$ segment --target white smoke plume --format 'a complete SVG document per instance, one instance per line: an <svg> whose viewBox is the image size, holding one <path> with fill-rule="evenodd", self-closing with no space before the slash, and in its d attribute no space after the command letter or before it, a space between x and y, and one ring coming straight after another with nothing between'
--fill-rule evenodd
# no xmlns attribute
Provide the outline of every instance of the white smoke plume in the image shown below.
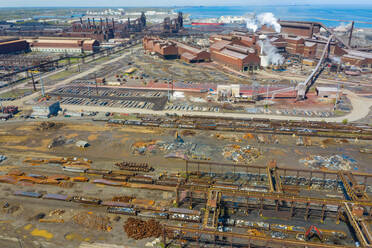
<svg viewBox="0 0 372 248"><path fill-rule="evenodd" d="M351 29L351 25L353 24L350 23L346 24L342 22L342 23L333 30L336 32L347 32Z"/></svg>
<svg viewBox="0 0 372 248"><path fill-rule="evenodd" d="M336 64L341 64L341 58L339 57L333 56L335 57L331 57L332 62Z"/></svg>
<svg viewBox="0 0 372 248"><path fill-rule="evenodd" d="M261 48L261 53L262 53L267 56L268 56L268 60L269 64L276 65L280 65L284 63L284 57L280 54L278 53L278 49L272 45L270 41L266 39L267 40L261 41L260 39L259 44L259 45Z"/></svg>
<svg viewBox="0 0 372 248"><path fill-rule="evenodd" d="M257 29L264 25L270 26L274 28L275 32L279 33L281 31L281 27L277 19L273 14L274 13L266 12L268 13L264 13L257 15L259 16L253 15L253 17L249 18L246 19L246 25L247 29L251 30L255 33Z"/></svg>

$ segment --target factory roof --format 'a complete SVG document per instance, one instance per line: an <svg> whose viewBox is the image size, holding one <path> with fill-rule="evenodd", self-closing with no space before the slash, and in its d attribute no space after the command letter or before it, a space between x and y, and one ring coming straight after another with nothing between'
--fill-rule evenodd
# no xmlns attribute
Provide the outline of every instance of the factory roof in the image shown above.
<svg viewBox="0 0 372 248"><path fill-rule="evenodd" d="M177 44L176 42L177 46L187 50L192 53L199 53L203 51L203 50L189 46L185 44L177 42Z"/></svg>
<svg viewBox="0 0 372 248"><path fill-rule="evenodd" d="M51 40L37 39L39 40L34 40L34 42L41 43L55 43L70 44L76 44L81 40L61 40L55 39Z"/></svg>
<svg viewBox="0 0 372 248"><path fill-rule="evenodd" d="M188 52L184 52L186 53L181 54L181 56L189 60L193 60L197 58L197 56L189 53Z"/></svg>
<svg viewBox="0 0 372 248"><path fill-rule="evenodd" d="M16 43L21 42L26 40L10 40L12 41L8 41L0 42L0 45L3 45Z"/></svg>
<svg viewBox="0 0 372 248"><path fill-rule="evenodd" d="M315 44L317 43L306 41L305 40L305 44L304 42L305 46L310 47L317 45Z"/></svg>
<svg viewBox="0 0 372 248"><path fill-rule="evenodd" d="M299 40L304 39L298 36L295 37L288 37L285 39L292 40Z"/></svg>
<svg viewBox="0 0 372 248"><path fill-rule="evenodd" d="M221 50L227 45L231 44L231 41L223 40L219 41L218 41L214 43L209 47L212 49Z"/></svg>
<svg viewBox="0 0 372 248"><path fill-rule="evenodd" d="M337 92L340 90L336 87L316 87L316 90L326 92Z"/></svg>
<svg viewBox="0 0 372 248"><path fill-rule="evenodd" d="M352 55L350 54L345 54L347 55L343 55L343 57L348 58L360 60L364 60L367 58L364 57Z"/></svg>
<svg viewBox="0 0 372 248"><path fill-rule="evenodd" d="M226 45L225 48L246 54L250 53L254 53L256 51L252 48L248 47L235 44L231 44L233 45Z"/></svg>
<svg viewBox="0 0 372 248"><path fill-rule="evenodd" d="M248 55L232 51L227 49L224 49L220 52L223 54L230 57L237 59L242 59L242 60L246 58L247 58Z"/></svg>
<svg viewBox="0 0 372 248"><path fill-rule="evenodd" d="M372 53L365 52L354 50L346 50L349 56L350 55L366 58L369 59L372 59ZM344 56L346 56L345 54Z"/></svg>

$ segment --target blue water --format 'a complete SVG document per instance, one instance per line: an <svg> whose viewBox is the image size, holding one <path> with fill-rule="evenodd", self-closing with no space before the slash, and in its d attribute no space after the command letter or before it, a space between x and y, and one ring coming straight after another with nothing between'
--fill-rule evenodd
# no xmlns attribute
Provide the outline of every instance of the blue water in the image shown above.
<svg viewBox="0 0 372 248"><path fill-rule="evenodd" d="M191 18L217 18L221 16L242 16L248 13L254 13L259 14L265 12L271 12L278 18L283 20L314 21L321 22L328 26L333 27L338 26L341 22L336 20L345 20L344 23L351 20L356 21L355 26L361 28L372 28L372 3L371 5L313 5L291 6L209 6L187 7L180 8L176 10L192 15ZM362 23L358 23L358 21L365 22L370 22L371 24Z"/></svg>

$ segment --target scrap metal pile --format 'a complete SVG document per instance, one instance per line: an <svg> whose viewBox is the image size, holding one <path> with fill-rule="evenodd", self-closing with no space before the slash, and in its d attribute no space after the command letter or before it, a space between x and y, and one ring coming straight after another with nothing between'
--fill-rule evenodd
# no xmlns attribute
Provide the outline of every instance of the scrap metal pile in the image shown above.
<svg viewBox="0 0 372 248"><path fill-rule="evenodd" d="M240 162L249 163L256 159L261 155L260 151L256 148L249 145L245 146L241 146L236 144L230 144L232 145L228 145L223 148L223 155L227 160L231 160L235 162Z"/></svg>
<svg viewBox="0 0 372 248"><path fill-rule="evenodd" d="M123 161L124 162L116 163L115 162L115 166L116 166L121 170L136 171L145 172L149 172L153 170L152 166L151 168L147 163L139 163Z"/></svg>
<svg viewBox="0 0 372 248"><path fill-rule="evenodd" d="M74 216L73 218L74 222L87 228L92 229L105 231L109 231L113 228L110 226L110 222L108 217L105 217L93 214L89 212L85 213L80 213Z"/></svg>
<svg viewBox="0 0 372 248"><path fill-rule="evenodd" d="M144 221L140 219L132 218L128 218L123 227L124 227L124 231L125 231L129 238L132 238L136 240L153 237L157 238L158 236L159 238L162 233L162 229L163 231L162 225L158 222L152 219L148 220L149 221Z"/></svg>
<svg viewBox="0 0 372 248"><path fill-rule="evenodd" d="M356 165L357 161L352 158L346 155L337 155L327 156L313 155L299 160L299 162L304 164L304 165L314 169L320 169L324 168L332 170L349 170L357 168Z"/></svg>

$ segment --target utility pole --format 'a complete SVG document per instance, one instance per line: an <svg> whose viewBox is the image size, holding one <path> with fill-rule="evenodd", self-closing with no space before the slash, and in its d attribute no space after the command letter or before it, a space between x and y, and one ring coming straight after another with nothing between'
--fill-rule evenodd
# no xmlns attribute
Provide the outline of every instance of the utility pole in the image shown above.
<svg viewBox="0 0 372 248"><path fill-rule="evenodd" d="M96 88L96 93L98 97L98 87L97 80L96 73L94 73L95 82Z"/></svg>
<svg viewBox="0 0 372 248"><path fill-rule="evenodd" d="M31 70L31 75L33 86L33 90L36 91L36 88L34 78L33 73Z"/></svg>
<svg viewBox="0 0 372 248"><path fill-rule="evenodd" d="M45 93L43 81L41 74L40 76L41 90L42 96L45 97Z"/></svg>

